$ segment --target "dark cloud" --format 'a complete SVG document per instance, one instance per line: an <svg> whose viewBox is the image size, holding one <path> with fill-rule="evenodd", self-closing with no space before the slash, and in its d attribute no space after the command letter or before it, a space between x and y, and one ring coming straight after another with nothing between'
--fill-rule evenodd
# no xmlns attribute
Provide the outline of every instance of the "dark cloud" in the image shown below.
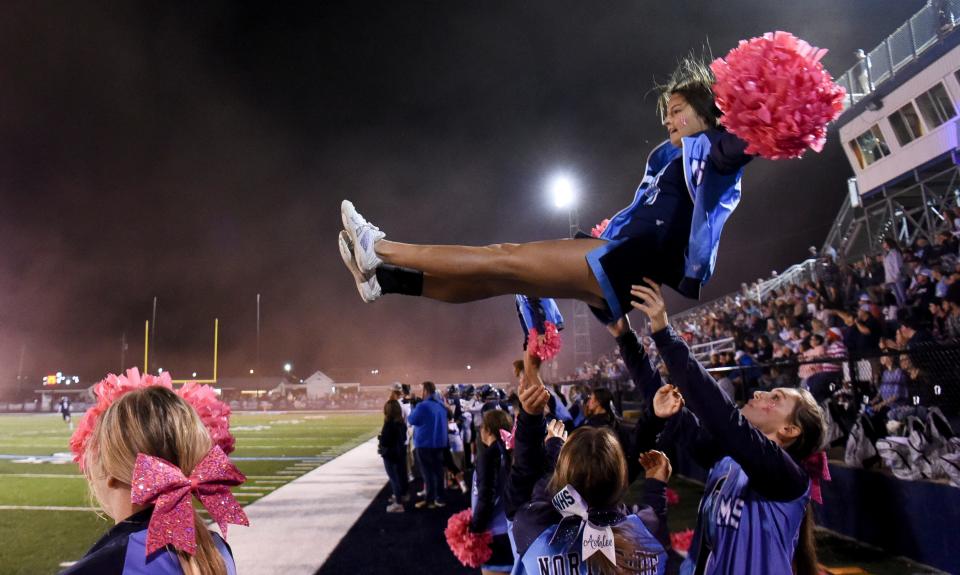
<svg viewBox="0 0 960 575"><path fill-rule="evenodd" d="M559 237L566 234L566 215L551 211L543 195L543 181L557 166L575 170L584 186L583 226L587 228L629 203L650 147L664 138L655 114L654 78L665 76L680 55L707 44L720 55L742 38L775 29L787 29L831 51L824 62L836 73L851 65L853 49L873 46L923 4L922 0L770 2L739 0L727 2L615 2L599 7L580 2L474 3L315 3L307 8L205 2L201 8L159 3L5 4L0 13L0 253L0 386L10 386L24 345L26 372L32 376L59 369L94 378L119 367L121 334L131 341L126 363L139 363L143 325L155 295L160 297L158 361L179 375L207 365L213 317L222 319L222 373L239 374L252 367L255 355L255 295L263 294L263 365L272 369L290 359L303 371L383 366L387 378L420 367L455 370L470 362L482 378L503 379L520 343L509 298L460 306L397 297L362 306L335 249L340 198L349 197L393 238L415 242L478 244ZM713 298L748 280L801 260L808 245L820 243L844 197L849 170L835 139L823 153L795 162L755 162L745 177L743 202L725 231L717 272L705 295ZM594 348L607 349L610 340L597 325Z"/></svg>

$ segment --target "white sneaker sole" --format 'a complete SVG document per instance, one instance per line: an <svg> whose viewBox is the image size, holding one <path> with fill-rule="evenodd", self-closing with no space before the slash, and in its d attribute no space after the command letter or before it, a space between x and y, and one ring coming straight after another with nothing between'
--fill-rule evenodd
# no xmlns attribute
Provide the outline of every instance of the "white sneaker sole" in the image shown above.
<svg viewBox="0 0 960 575"><path fill-rule="evenodd" d="M375 272L367 276L362 273L356 265L353 258L353 251L351 248L348 235L346 231L341 231L338 236L338 245L341 257L344 263L353 276L359 293L363 301L367 303L375 301L382 293L378 282L376 278Z"/></svg>
<svg viewBox="0 0 960 575"><path fill-rule="evenodd" d="M348 235L350 243L353 247L355 265L365 274L373 272L383 261L376 255L374 246L377 241L384 238L385 234L362 217L356 210L353 204L347 200L343 200L341 206L341 216L344 229Z"/></svg>

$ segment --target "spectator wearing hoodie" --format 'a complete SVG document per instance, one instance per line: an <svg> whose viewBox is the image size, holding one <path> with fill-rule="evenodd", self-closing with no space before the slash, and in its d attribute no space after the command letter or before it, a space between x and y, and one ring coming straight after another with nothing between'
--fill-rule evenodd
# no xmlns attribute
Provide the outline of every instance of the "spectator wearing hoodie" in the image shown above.
<svg viewBox="0 0 960 575"><path fill-rule="evenodd" d="M444 453L448 445L447 409L441 397L437 394L435 384L426 380L421 386L422 399L411 412L407 421L414 429L414 441L417 461L424 479L425 499L416 503L415 508L432 508L445 506L440 498L443 489Z"/></svg>

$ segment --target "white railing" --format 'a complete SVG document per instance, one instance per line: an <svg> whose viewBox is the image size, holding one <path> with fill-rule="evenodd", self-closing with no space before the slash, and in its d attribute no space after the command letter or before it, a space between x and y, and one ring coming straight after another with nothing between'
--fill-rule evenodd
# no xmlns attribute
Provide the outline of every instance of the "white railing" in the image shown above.
<svg viewBox="0 0 960 575"><path fill-rule="evenodd" d="M929 0L925 6L876 47L868 52L864 52L858 62L835 81L847 90L846 107L852 106L875 90L884 82L892 78L904 67L955 29L960 20L960 0Z"/></svg>
<svg viewBox="0 0 960 575"><path fill-rule="evenodd" d="M705 343L698 344L690 346L691 352L696 360L702 363L709 359L713 353L730 352L735 352L735 343L733 337L728 337Z"/></svg>
<svg viewBox="0 0 960 575"><path fill-rule="evenodd" d="M770 279L758 283L752 291L752 294L758 302L762 302L767 295L773 291L781 288L799 283L807 279L813 279L815 265L817 260L812 258L799 264L795 264L780 274Z"/></svg>

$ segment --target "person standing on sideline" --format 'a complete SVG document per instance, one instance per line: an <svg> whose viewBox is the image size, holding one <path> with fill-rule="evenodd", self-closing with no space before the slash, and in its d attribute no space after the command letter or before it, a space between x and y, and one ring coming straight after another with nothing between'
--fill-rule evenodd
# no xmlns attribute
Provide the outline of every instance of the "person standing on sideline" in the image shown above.
<svg viewBox="0 0 960 575"><path fill-rule="evenodd" d="M62 396L59 402L59 411L62 416L63 421L67 424L70 430L73 430L73 425L71 415L71 403L69 398L65 396Z"/></svg>
<svg viewBox="0 0 960 575"><path fill-rule="evenodd" d="M442 399L436 392L435 383L426 380L422 385L422 401L415 406L408 417L408 422L414 429L414 441L416 448L416 457L424 481L425 499L415 504L416 508L429 508L441 507L445 505L440 499L443 486L443 454L448 445L447 428L447 410Z"/></svg>
<svg viewBox="0 0 960 575"><path fill-rule="evenodd" d="M407 497L408 482L406 452L406 443L407 427L403 420L403 415L399 401L391 399L384 404L384 420L381 432L378 438L379 442L378 451L383 460L385 469L389 479L393 493L393 500L387 508L387 512L393 513L405 511L403 504Z"/></svg>

